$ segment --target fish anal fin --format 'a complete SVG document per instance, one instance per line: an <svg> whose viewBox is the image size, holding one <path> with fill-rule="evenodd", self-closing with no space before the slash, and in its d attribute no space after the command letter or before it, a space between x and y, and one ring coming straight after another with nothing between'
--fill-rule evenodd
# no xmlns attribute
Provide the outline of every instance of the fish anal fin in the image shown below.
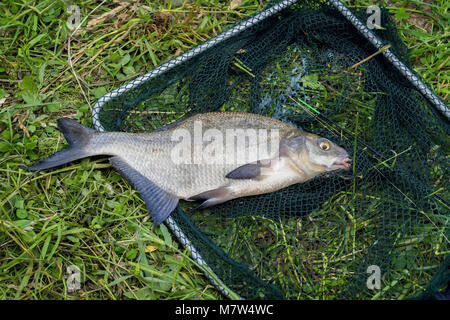
<svg viewBox="0 0 450 320"><path fill-rule="evenodd" d="M129 181L133 188L137 190L146 204L146 206L156 226L162 223L171 214L178 204L179 199L162 189L150 180L144 176L132 167L121 158L116 156L109 159L111 164L123 177Z"/></svg>
<svg viewBox="0 0 450 320"><path fill-rule="evenodd" d="M220 204L229 200L233 199L230 188L231 187L226 186L207 191L191 197L187 200L196 201L205 201L201 205L196 208L196 210L199 210L211 207Z"/></svg>

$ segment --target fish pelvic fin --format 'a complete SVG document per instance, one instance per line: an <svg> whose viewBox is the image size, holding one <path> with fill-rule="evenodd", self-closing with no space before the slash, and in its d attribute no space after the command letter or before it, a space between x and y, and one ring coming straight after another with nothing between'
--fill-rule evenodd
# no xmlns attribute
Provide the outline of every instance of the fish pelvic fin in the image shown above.
<svg viewBox="0 0 450 320"><path fill-rule="evenodd" d="M85 147L89 142L92 133L97 132L94 130L84 126L72 119L68 118L60 118L57 122L60 130L65 137L69 145L66 149L59 151L35 164L29 167L23 166L18 166L22 169L32 171L36 171L56 167L83 158L94 155L94 154L87 152Z"/></svg>
<svg viewBox="0 0 450 320"><path fill-rule="evenodd" d="M167 219L167 218L175 209L178 203L179 199L173 195L165 191L128 164L121 158L116 156L109 159L111 164L124 178L128 180L133 187L135 189L140 193L141 197L144 201L152 219L157 226Z"/></svg>
<svg viewBox="0 0 450 320"><path fill-rule="evenodd" d="M230 200L234 198L232 195L231 188L227 186L207 191L194 196L189 198L188 200L195 201L205 201L200 205L194 210L199 210L211 207L225 202Z"/></svg>

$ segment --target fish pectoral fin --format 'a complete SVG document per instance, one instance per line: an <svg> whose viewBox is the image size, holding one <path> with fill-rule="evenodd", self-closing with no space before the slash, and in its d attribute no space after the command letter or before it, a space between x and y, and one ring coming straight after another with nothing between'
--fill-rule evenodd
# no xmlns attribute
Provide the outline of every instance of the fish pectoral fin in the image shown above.
<svg viewBox="0 0 450 320"><path fill-rule="evenodd" d="M228 173L225 177L231 179L250 179L261 180L265 178L269 174L273 172L272 167L272 162L275 160L269 159L259 160L255 162L249 163L239 167Z"/></svg>
<svg viewBox="0 0 450 320"><path fill-rule="evenodd" d="M109 159L111 164L123 177L129 181L133 188L137 190L146 204L146 206L156 226L157 226L167 219L167 218L177 206L179 199L176 197L163 190L150 180L133 168L120 157L115 156Z"/></svg>
<svg viewBox="0 0 450 320"><path fill-rule="evenodd" d="M193 201L205 201L200 205L194 210L199 210L211 207L222 203L232 199L231 192L230 188L228 186L224 186L219 188L207 191L194 196L189 198L188 200Z"/></svg>

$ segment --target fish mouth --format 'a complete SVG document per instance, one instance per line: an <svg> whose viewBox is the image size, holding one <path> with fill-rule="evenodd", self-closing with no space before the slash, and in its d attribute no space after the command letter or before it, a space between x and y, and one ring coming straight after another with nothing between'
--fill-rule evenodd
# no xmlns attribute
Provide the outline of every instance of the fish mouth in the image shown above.
<svg viewBox="0 0 450 320"><path fill-rule="evenodd" d="M338 157L333 163L329 169L332 170L342 169L346 171L350 170L351 160L346 153L345 155Z"/></svg>

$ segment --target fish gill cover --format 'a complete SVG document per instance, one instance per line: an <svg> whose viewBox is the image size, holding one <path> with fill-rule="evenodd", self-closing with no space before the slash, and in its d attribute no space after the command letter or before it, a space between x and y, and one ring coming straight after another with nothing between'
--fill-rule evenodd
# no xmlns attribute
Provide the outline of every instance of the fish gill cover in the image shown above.
<svg viewBox="0 0 450 320"><path fill-rule="evenodd" d="M274 117L329 139L344 147L353 157L353 167L347 172L341 171L324 174L303 184L298 184L273 193L237 199L207 210L195 211L184 201L171 216L184 235L222 282L241 297L248 299L372 299L394 299L416 297L430 298L448 283L449 225L449 210L443 198L448 198L449 157L449 125L410 83L380 54L360 63L377 51L339 12L324 1L300 1L281 12L247 27L241 32L224 40L219 36L211 40L215 45L200 53L181 63L168 64L170 68L145 80L133 81L117 90L114 98L104 102L97 119L106 130L136 132L149 131L195 114L210 111L246 111ZM386 9L381 9L382 29L373 31L407 66L411 67L406 50ZM351 10L363 22L369 17L364 10ZM278 2L272 1L269 8Z"/></svg>

